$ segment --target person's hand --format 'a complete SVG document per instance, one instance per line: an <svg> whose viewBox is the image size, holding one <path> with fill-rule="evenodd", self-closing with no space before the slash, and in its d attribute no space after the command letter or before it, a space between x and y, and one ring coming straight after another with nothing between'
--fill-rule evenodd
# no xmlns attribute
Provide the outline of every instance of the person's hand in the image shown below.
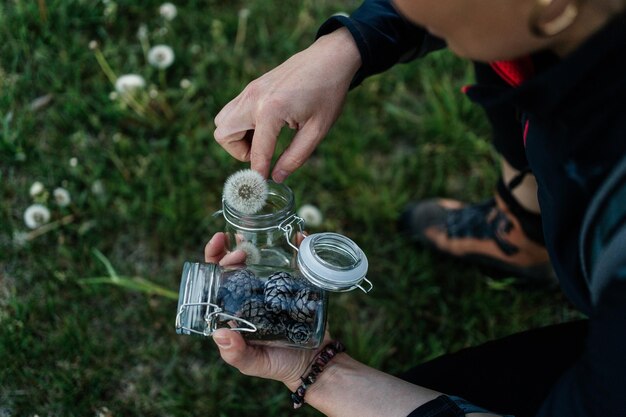
<svg viewBox="0 0 626 417"><path fill-rule="evenodd" d="M294 349L248 345L238 332L224 328L216 330L213 334L213 339L218 347L223 360L236 368L243 374L281 381L293 391L298 387L301 382L299 378L306 372L308 365L317 352L316 350ZM218 263L223 266L240 264L245 262L245 252L238 250L229 253L226 249L226 238L224 233L216 233L205 247L205 262ZM298 243L302 240L303 236L298 236ZM326 334L327 341L330 335Z"/></svg>
<svg viewBox="0 0 626 417"><path fill-rule="evenodd" d="M227 152L240 161L251 161L251 168L268 177L272 158L280 131L285 124L297 131L290 144L277 161L271 176L277 182L281 182L305 162L326 134L339 115L352 79L362 62L354 40L344 27L320 38L307 49L293 56L282 64L249 84L240 94L223 108L215 118L215 139Z"/></svg>

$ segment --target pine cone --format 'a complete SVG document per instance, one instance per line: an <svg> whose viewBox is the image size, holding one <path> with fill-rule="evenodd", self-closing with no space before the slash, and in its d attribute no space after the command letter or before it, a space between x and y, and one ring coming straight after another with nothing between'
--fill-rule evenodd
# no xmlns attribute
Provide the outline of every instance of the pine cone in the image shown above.
<svg viewBox="0 0 626 417"><path fill-rule="evenodd" d="M264 296L267 309L275 313L287 312L289 311L293 296L296 290L296 280L289 274L285 272L278 272L271 275L265 284Z"/></svg>
<svg viewBox="0 0 626 417"><path fill-rule="evenodd" d="M240 302L250 297L255 294L261 294L263 289L263 282L255 276L253 272L247 269L243 269L235 272L235 273L225 276L221 287L230 292L232 296Z"/></svg>
<svg viewBox="0 0 626 417"><path fill-rule="evenodd" d="M312 334L312 329L307 325L303 323L292 323L287 326L287 338L294 343L299 344L304 344L311 338Z"/></svg>
<svg viewBox="0 0 626 417"><path fill-rule="evenodd" d="M304 323L313 323L318 306L321 299L321 294L317 291L313 290L310 288L304 287L297 292L294 297L289 312L290 317L297 322Z"/></svg>

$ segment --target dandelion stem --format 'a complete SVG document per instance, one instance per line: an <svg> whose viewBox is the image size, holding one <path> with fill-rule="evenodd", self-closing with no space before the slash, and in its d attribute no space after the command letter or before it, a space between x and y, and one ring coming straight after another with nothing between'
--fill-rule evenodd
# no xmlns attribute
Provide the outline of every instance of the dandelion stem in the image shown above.
<svg viewBox="0 0 626 417"><path fill-rule="evenodd" d="M63 226L73 222L74 220L74 215L67 215L56 221L51 222L41 226L27 234L25 240L30 241L61 226Z"/></svg>
<svg viewBox="0 0 626 417"><path fill-rule="evenodd" d="M107 77L114 86L117 79L117 76L109 65L101 50L97 47L94 51L95 56L100 66Z"/></svg>
<svg viewBox="0 0 626 417"><path fill-rule="evenodd" d="M48 15L47 11L46 0L38 0L38 6L40 18L43 23L47 23L47 15Z"/></svg>
<svg viewBox="0 0 626 417"><path fill-rule="evenodd" d="M161 86L165 91L166 87L166 82L165 71L162 69L160 69L159 72L159 81Z"/></svg>
<svg viewBox="0 0 626 417"><path fill-rule="evenodd" d="M235 52L240 52L242 49L246 38L248 14L240 12L239 15L237 31L236 35L234 48Z"/></svg>

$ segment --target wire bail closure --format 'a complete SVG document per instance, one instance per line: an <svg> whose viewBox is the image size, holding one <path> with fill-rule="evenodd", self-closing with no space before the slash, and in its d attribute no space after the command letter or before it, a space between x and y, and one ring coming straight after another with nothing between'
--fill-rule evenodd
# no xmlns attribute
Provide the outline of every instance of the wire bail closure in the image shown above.
<svg viewBox="0 0 626 417"><path fill-rule="evenodd" d="M234 322L238 324L229 328L232 330L243 332L255 332L258 330L256 325L245 319L233 315L226 312L219 306L208 301L213 293L214 280L212 271L212 275L208 280L208 286L202 296L202 298L206 297L207 301L200 300L199 302L188 302L191 297L192 274L187 274L185 278L184 289L182 297L182 301L178 308L175 325L177 331L189 334L192 333L204 336L211 336L213 332L219 328L219 323L224 322ZM183 325L183 315L188 314L192 314L194 308L201 310L205 307L203 320L208 326L202 331Z"/></svg>
<svg viewBox="0 0 626 417"><path fill-rule="evenodd" d="M292 214L286 218L277 225L262 227L247 227L233 221L228 215L224 215L225 211L225 200L222 198L222 209L214 212L212 216L215 217L222 215L226 222L236 229L242 230L248 232L267 232L273 230L279 230L283 232L287 242L294 250L298 251L298 247L291 242L292 233L294 229L294 222L297 228L297 232L303 233L303 226L305 222L304 219L295 214Z"/></svg>

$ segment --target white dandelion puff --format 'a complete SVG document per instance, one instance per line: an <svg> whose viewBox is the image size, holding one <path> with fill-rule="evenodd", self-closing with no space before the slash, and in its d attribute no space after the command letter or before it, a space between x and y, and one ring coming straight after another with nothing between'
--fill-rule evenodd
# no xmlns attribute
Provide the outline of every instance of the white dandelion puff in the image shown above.
<svg viewBox="0 0 626 417"><path fill-rule="evenodd" d="M30 186L29 193L31 197L35 197L43 193L44 189L45 189L42 183L38 181L36 181Z"/></svg>
<svg viewBox="0 0 626 417"><path fill-rule="evenodd" d="M75 157L73 157L69 159L69 163L70 167L74 168L77 167L78 163L78 159Z"/></svg>
<svg viewBox="0 0 626 417"><path fill-rule="evenodd" d="M243 241L236 246L235 250L242 250L246 255L246 259L245 261L247 265L259 264L261 258L261 254L258 248L252 243L248 241Z"/></svg>
<svg viewBox="0 0 626 417"><path fill-rule="evenodd" d="M53 196L56 203L59 207L65 207L69 205L71 201L70 193L65 188L59 187L53 190Z"/></svg>
<svg viewBox="0 0 626 417"><path fill-rule="evenodd" d="M137 31L137 35L138 39L142 40L146 40L148 37L148 29L146 25L145 24L141 24L138 29Z"/></svg>
<svg viewBox="0 0 626 417"><path fill-rule="evenodd" d="M142 76L135 74L126 74L117 78L115 84L115 88L118 93L123 94L131 92L140 89L144 88L146 84L145 80Z"/></svg>
<svg viewBox="0 0 626 417"><path fill-rule="evenodd" d="M307 226L316 227L320 226L323 221L323 216L320 210L315 206L311 204L303 204L298 210L296 214L304 220Z"/></svg>
<svg viewBox="0 0 626 417"><path fill-rule="evenodd" d="M157 68L161 69L165 69L169 67L174 62L175 56L173 50L170 46L164 45L157 45L148 50L148 60L149 64Z"/></svg>
<svg viewBox="0 0 626 417"><path fill-rule="evenodd" d="M226 181L224 186L223 195L225 201L229 206L238 211L245 214L253 214L258 212L265 204L268 194L268 186L264 177L259 173L251 169L245 169L232 174Z"/></svg>
<svg viewBox="0 0 626 417"><path fill-rule="evenodd" d="M191 82L187 79L185 78L180 81L180 87L183 89L189 89L187 88L191 87Z"/></svg>
<svg viewBox="0 0 626 417"><path fill-rule="evenodd" d="M47 223L50 219L50 212L47 207L41 204L33 204L26 209L24 213L24 221L27 227L31 229L35 229Z"/></svg>
<svg viewBox="0 0 626 417"><path fill-rule="evenodd" d="M13 234L13 241L14 245L20 247L24 246L28 243L29 237L29 233L19 231L15 231Z"/></svg>
<svg viewBox="0 0 626 417"><path fill-rule="evenodd" d="M100 196L104 195L105 191L104 183L100 180L96 180L92 183L91 188L91 192L95 195Z"/></svg>
<svg viewBox="0 0 626 417"><path fill-rule="evenodd" d="M241 19L247 19L250 15L250 10L247 8L241 8L238 13L238 17Z"/></svg>
<svg viewBox="0 0 626 417"><path fill-rule="evenodd" d="M98 48L99 46L99 45L98 41L94 40L91 40L88 45L90 50L94 50Z"/></svg>
<svg viewBox="0 0 626 417"><path fill-rule="evenodd" d="M177 15L177 9L175 5L169 2L167 2L162 4L159 8L159 14L165 19L169 21L173 20Z"/></svg>

